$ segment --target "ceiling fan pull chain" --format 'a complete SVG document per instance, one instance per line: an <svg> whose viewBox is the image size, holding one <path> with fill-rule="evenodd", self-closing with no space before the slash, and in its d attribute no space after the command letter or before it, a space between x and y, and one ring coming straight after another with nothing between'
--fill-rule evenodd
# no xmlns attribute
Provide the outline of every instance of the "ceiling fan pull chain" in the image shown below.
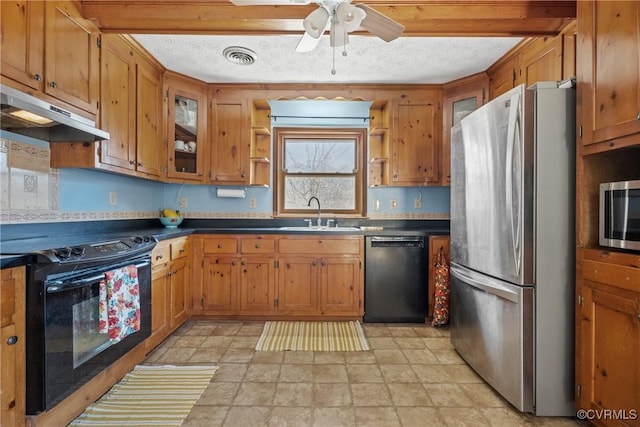
<svg viewBox="0 0 640 427"><path fill-rule="evenodd" d="M336 75L335 62L335 46L333 46L332 49L332 66L331 73L332 75Z"/></svg>

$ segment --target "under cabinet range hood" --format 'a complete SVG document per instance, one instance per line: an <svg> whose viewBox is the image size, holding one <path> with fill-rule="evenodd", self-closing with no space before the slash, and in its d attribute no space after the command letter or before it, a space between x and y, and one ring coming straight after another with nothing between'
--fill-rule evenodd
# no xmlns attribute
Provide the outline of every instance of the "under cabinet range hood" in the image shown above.
<svg viewBox="0 0 640 427"><path fill-rule="evenodd" d="M97 128L94 121L78 115L8 86L0 84L0 121L1 129L23 135L51 142L90 142L109 139L109 133Z"/></svg>

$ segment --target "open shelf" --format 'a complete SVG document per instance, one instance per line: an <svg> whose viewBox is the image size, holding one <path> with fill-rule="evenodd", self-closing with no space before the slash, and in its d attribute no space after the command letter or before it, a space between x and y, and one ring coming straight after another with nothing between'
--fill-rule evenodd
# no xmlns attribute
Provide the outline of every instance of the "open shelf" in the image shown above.
<svg viewBox="0 0 640 427"><path fill-rule="evenodd" d="M250 172L249 183L251 186L270 187L271 167L271 130L270 107L267 100L254 99L251 103L251 112L250 155Z"/></svg>

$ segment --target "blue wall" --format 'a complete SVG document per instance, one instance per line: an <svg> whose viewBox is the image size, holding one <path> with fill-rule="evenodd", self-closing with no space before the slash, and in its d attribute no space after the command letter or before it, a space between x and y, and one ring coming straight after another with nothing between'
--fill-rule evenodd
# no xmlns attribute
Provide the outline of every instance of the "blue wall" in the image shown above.
<svg viewBox="0 0 640 427"><path fill-rule="evenodd" d="M219 198L216 194L217 185L167 184L92 170L76 169L59 169L59 211L82 212L98 211L103 212L146 211L169 207L189 212L204 212L252 214L270 214L273 210L273 188L246 187L246 198ZM361 118L369 115L370 102L358 101L322 101L297 100L293 101L271 101L272 116L309 116L305 118L277 118L272 122L273 126L302 127L367 127L369 123ZM377 187L367 189L368 210L370 214L449 213L449 187ZM3 131L3 136L20 141L40 145L44 143ZM117 202L115 206L109 204L111 192L116 192ZM414 199L422 198L422 209L414 208ZM187 197L187 208L180 208L180 197ZM249 199L256 199L256 208L249 208ZM373 205L375 200L380 200L380 209L376 211ZM389 207L392 199L397 202L396 210ZM321 119L328 116L341 118Z"/></svg>

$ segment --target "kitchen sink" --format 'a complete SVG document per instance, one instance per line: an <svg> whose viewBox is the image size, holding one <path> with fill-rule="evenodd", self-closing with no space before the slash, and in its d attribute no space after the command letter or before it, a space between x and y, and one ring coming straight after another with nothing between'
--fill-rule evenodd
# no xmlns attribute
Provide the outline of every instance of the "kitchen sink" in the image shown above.
<svg viewBox="0 0 640 427"><path fill-rule="evenodd" d="M312 232L334 232L357 231L362 231L359 227L333 227L323 226L319 227L315 226L285 226L279 228L279 230L286 231Z"/></svg>

